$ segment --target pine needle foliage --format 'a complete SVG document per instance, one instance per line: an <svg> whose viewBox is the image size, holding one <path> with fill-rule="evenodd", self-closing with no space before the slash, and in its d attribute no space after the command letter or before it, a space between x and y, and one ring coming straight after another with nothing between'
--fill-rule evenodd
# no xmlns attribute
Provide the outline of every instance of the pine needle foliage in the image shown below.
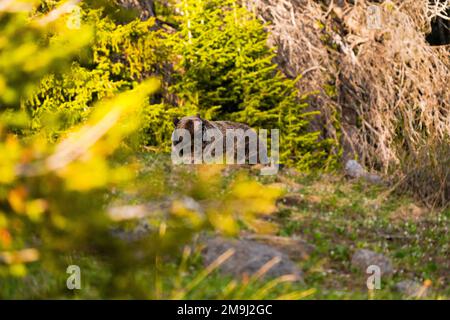
<svg viewBox="0 0 450 320"><path fill-rule="evenodd" d="M279 70L273 61L276 54L274 50L267 45L267 33L263 24L250 12L235 0L206 0L202 1L184 0L179 3L179 10L182 14L178 17L180 31L173 36L174 50L180 58L173 92L178 96L183 107L194 112L198 110L208 119L232 120L246 123L256 128L279 129L281 134L280 148L282 161L306 170L322 164L326 157L328 141L318 142L318 132L308 132L307 128L312 114L306 111L308 106L300 96L294 85L299 79L288 79Z"/></svg>
<svg viewBox="0 0 450 320"><path fill-rule="evenodd" d="M94 27L95 32L88 51L81 54L73 61L69 69L62 73L47 74L40 83L38 92L25 102L26 109L30 112L33 118L32 130L39 131L44 128L48 128L48 119L57 116L59 127L53 128L49 135L50 139L56 139L67 130L73 126L87 119L92 110L93 105L101 99L111 97L116 94L133 88L145 79L154 76L161 76L159 69L167 55L164 49L160 35L157 31L149 31L154 25L154 19L143 21L135 19L126 24L119 23L100 9L92 9L86 4L82 7L81 16L82 24L90 25Z"/></svg>
<svg viewBox="0 0 450 320"><path fill-rule="evenodd" d="M95 27L95 34L90 51L80 56L64 74L48 75L41 83L40 91L26 103L33 116L33 130L39 131L43 127L48 127L49 114L57 115L59 126L48 135L55 140L70 127L85 120L96 101L122 91L134 88L138 83L151 76L162 78L162 89L146 105L142 113L143 123L137 143L162 151L170 151L173 118L199 113L208 120L231 120L246 123L255 128L279 129L281 136L280 146L282 162L304 170L322 166L327 162L331 144L328 140L319 141L319 132L308 132L308 124L314 113L307 112L306 95L302 96L296 88L297 79L289 79L281 73L274 62L275 50L268 46L265 26L255 16L235 0L184 0L179 2L177 10L173 10L170 20L175 21L176 29L156 26L153 18L143 21L137 18L126 23L120 22L108 13L93 7L88 1L82 8L82 21Z"/></svg>

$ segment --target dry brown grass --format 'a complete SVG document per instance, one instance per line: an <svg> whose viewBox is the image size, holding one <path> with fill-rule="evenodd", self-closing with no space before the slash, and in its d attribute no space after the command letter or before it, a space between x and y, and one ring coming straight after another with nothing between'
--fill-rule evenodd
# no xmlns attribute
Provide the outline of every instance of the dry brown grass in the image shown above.
<svg viewBox="0 0 450 320"><path fill-rule="evenodd" d="M298 84L302 92L320 91L310 102L312 107L321 111L322 115L315 123L315 127L323 130L323 135L339 140L344 149L344 159L356 156L369 166L396 177L428 203L434 205L449 204L450 152L441 149L450 144L450 70L449 46L431 47L425 40L425 34L431 30L430 23L432 17L445 16L444 7L431 4L426 0L404 0L380 1L381 25L380 29L371 29L366 21L370 1L323 1L301 0L249 0L249 6L262 20L270 22L271 44L278 46L278 62L286 74L293 77L303 73L303 80ZM342 137L337 134L335 122L339 120Z"/></svg>

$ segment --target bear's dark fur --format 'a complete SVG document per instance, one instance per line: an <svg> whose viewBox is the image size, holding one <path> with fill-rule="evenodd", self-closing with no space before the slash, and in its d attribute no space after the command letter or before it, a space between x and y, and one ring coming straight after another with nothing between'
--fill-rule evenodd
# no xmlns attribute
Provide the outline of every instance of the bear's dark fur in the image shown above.
<svg viewBox="0 0 450 320"><path fill-rule="evenodd" d="M184 117L180 119L175 118L174 121L175 129L184 129L190 132L191 139L194 139L195 129L200 127L196 125L201 123L202 133L210 129L218 129L222 133L223 139L223 149L225 155L226 141L226 133L227 129L242 129L244 132L248 130L254 130L246 124L229 121L210 121L203 119L199 115ZM248 139L245 139L245 153L246 163L249 159L249 143ZM215 142L207 143L209 142L203 142L203 151L210 144ZM193 142L192 144L191 151L193 156L194 149ZM267 156L267 149L264 143L264 151ZM259 157L257 157L257 163L261 163ZM237 144L235 144L235 156L236 154L236 148ZM257 141L258 149L259 147L259 141ZM174 144L179 141L173 141Z"/></svg>

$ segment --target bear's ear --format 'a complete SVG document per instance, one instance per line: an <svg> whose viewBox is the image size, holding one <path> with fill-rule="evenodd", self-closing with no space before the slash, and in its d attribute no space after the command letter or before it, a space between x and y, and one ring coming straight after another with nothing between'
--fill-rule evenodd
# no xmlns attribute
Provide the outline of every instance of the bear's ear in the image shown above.
<svg viewBox="0 0 450 320"><path fill-rule="evenodd" d="M200 113L197 113L196 116L197 118L201 119Z"/></svg>
<svg viewBox="0 0 450 320"><path fill-rule="evenodd" d="M180 120L179 118L175 117L173 119L173 123L176 127L177 126Z"/></svg>

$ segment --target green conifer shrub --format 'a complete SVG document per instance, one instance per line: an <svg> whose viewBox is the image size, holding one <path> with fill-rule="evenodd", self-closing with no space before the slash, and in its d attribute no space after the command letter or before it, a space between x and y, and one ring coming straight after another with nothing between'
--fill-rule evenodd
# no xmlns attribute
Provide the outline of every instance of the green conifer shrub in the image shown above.
<svg viewBox="0 0 450 320"><path fill-rule="evenodd" d="M279 129L281 135L280 148L282 161L304 170L322 165L328 154L329 141L318 141L319 133L307 131L309 120L313 113L306 112L307 104L302 102L295 87L296 79L288 79L277 70L277 66L273 61L276 52L267 45L267 34L262 23L235 0L208 0L202 1L182 0L179 8L182 13L178 18L180 29L172 38L174 50L180 58L172 89L179 99L182 106L193 113L198 110L207 118L218 120L232 120L246 123L256 128Z"/></svg>
<svg viewBox="0 0 450 320"><path fill-rule="evenodd" d="M72 63L69 69L62 73L46 75L40 83L39 91L26 101L25 105L33 118L32 130L38 131L44 128L48 131L48 119L57 116L58 127L50 129L49 135L50 139L57 138L71 127L85 120L90 113L95 102L104 98L111 97L115 94L133 88L145 79L154 76L162 76L164 65L168 55L159 32L150 30L154 25L154 20L141 21L137 18L126 24L120 23L101 9L91 9L88 4L83 4L81 12L82 23L94 26L95 33L87 53L81 54ZM145 105L143 116L150 102ZM157 94L152 100L158 100ZM144 136L143 143L148 143Z"/></svg>
<svg viewBox="0 0 450 320"><path fill-rule="evenodd" d="M319 132L308 132L309 119L314 114L306 111L307 105L295 86L297 79L288 79L278 69L273 60L275 53L267 44L267 34L262 23L235 0L204 0L200 1L184 0L179 3L178 11L174 11L169 19L174 21L178 29L155 27L154 18L143 22L137 18L124 24L100 9L93 8L89 1L82 8L82 19L95 27L95 35L90 51L74 62L69 72L49 76L41 82L41 90L27 103L34 117L33 128L39 130L42 120L51 118L48 113L57 113L64 121L57 122L63 127L54 129L49 136L56 138L71 126L85 119L95 101L133 87L148 76L157 76L163 79L161 91L153 97L144 108L142 115L144 121L137 142L160 151L170 151L173 118L200 112L206 118L212 120L230 120L247 123L254 128L279 129L281 134L280 149L282 162L306 170L324 165L329 159L331 141L319 141Z"/></svg>

